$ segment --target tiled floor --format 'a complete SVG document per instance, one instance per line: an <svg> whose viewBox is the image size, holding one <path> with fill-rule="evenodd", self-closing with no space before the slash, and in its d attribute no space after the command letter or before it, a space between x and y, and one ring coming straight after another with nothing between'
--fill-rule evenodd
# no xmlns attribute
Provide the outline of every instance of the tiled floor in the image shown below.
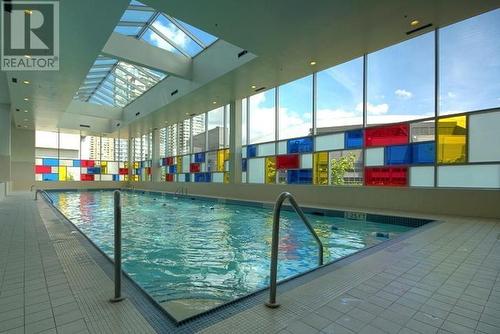
<svg viewBox="0 0 500 334"><path fill-rule="evenodd" d="M454 333L500 333L500 221L443 217L443 222L363 258L330 272L296 288L278 294L278 300L282 305L277 309L269 309L262 305L255 306L204 329L204 333ZM74 236L54 216L51 209L26 194L17 194L0 203L0 333L153 333L153 329L129 301L111 305L107 300L112 293L112 282L92 259Z"/></svg>

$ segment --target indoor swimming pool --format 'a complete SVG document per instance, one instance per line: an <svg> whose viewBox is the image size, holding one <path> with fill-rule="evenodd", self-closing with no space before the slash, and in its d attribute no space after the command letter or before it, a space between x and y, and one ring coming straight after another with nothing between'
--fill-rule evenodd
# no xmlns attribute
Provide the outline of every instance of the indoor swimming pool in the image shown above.
<svg viewBox="0 0 500 334"><path fill-rule="evenodd" d="M122 230L123 268L144 290L177 319L182 319L246 295L268 286L269 278L272 220L272 207L238 204L230 204L210 199L178 197L169 194L122 191ZM364 220L348 219L318 213L306 215L325 246L325 264L398 235L413 228L395 224L376 223ZM54 200L54 205L107 255L113 258L113 191L50 191L49 196ZM312 269L317 266L318 253L315 241L294 211L283 211L281 218L278 279L284 279Z"/></svg>

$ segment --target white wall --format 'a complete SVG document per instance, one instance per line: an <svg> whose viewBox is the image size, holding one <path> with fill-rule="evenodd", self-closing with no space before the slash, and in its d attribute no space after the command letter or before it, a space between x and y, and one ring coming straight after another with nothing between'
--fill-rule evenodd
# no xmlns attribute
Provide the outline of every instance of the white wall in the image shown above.
<svg viewBox="0 0 500 334"><path fill-rule="evenodd" d="M11 120L10 105L6 104L0 104L0 181L4 181L6 182L10 181L11 165L10 167L11 143Z"/></svg>
<svg viewBox="0 0 500 334"><path fill-rule="evenodd" d="M22 191L29 190L31 185L33 185L35 180L34 166L35 162L35 131L28 129L21 129L12 127L11 132L11 143L12 147L11 162L11 173L12 191Z"/></svg>

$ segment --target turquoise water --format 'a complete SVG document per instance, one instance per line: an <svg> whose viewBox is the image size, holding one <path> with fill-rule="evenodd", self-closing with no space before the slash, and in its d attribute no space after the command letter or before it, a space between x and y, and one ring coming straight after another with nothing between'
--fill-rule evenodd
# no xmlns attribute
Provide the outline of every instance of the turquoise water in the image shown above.
<svg viewBox="0 0 500 334"><path fill-rule="evenodd" d="M222 204L209 200L178 198L162 194L122 192L122 222L123 269L160 303L180 299L205 299L221 301L229 301L268 286L269 276L271 232L272 228L272 209L230 204ZM113 257L113 191L62 191L50 193L55 205L99 247L109 256ZM351 220L325 216L307 215L325 246L325 263L353 253L361 249L385 240L373 236L373 232L390 232L392 237L411 229L410 227ZM318 251L313 238L294 212L283 211L281 220L279 258L279 280L317 267ZM333 230L331 226L336 226L339 230Z"/></svg>

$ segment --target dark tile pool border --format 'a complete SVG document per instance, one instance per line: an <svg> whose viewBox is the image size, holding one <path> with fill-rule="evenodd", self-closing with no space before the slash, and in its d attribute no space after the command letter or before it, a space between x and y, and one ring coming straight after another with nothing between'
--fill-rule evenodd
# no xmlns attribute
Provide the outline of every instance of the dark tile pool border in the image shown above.
<svg viewBox="0 0 500 334"><path fill-rule="evenodd" d="M169 333L173 332L182 334L197 332L214 324L255 306L264 304L267 300L269 288L264 288L216 307L207 311L178 322L165 310L144 290L130 276L124 272L122 286L126 296L143 316L158 333ZM411 220L422 221L421 227L404 233L396 237L335 260L317 268L305 272L282 281L278 285L278 293L280 294L295 288L342 267L390 246L434 226L441 222L428 219L407 218ZM74 224L53 204L43 195L47 203L56 213L60 220L78 231L77 238L93 259L103 270L112 281L113 279L113 260L109 257ZM271 204L258 202L220 199L208 197L187 195L182 197L196 198L218 202L272 208ZM307 209L338 217L345 217L339 214L343 211L325 209L303 208L305 212L313 213ZM112 191L113 189L60 189L56 190L47 190L47 192L72 191L86 192L91 191ZM140 190L120 189L120 190L176 196L174 193ZM382 219L392 217L383 215L375 215ZM371 214L366 214L367 218Z"/></svg>

